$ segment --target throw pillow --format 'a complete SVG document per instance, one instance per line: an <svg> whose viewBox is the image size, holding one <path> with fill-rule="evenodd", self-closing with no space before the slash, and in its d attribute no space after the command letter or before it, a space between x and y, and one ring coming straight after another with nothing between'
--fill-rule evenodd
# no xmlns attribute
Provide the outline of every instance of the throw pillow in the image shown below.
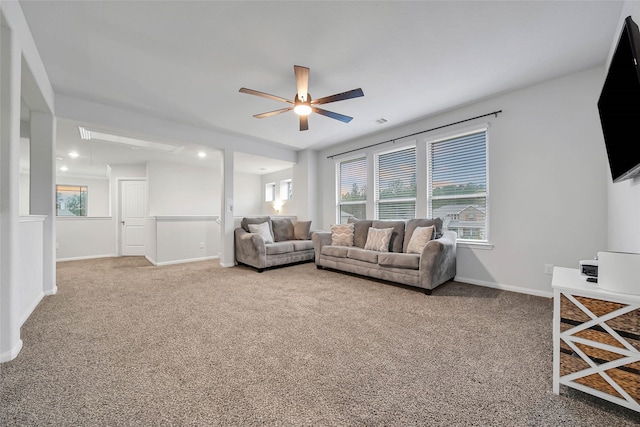
<svg viewBox="0 0 640 427"><path fill-rule="evenodd" d="M311 221L297 221L294 225L294 240L308 240L310 231Z"/></svg>
<svg viewBox="0 0 640 427"><path fill-rule="evenodd" d="M331 225L331 246L353 246L354 232L354 228L353 224L339 224L335 225Z"/></svg>
<svg viewBox="0 0 640 427"><path fill-rule="evenodd" d="M258 224L248 224L249 232L259 234L263 239L265 244L269 243L273 243L273 240L269 226L270 225L266 222Z"/></svg>
<svg viewBox="0 0 640 427"><path fill-rule="evenodd" d="M428 242L433 239L435 228L435 226L422 227L418 226L414 230L408 245L407 248L407 253L415 253L420 254Z"/></svg>
<svg viewBox="0 0 640 427"><path fill-rule="evenodd" d="M371 250L381 252L389 252L389 246L393 228L378 229L370 227L368 231L367 240L364 247L365 250Z"/></svg>
<svg viewBox="0 0 640 427"><path fill-rule="evenodd" d="M294 226L289 218L271 218L272 228L274 240L276 242L292 240L294 239Z"/></svg>

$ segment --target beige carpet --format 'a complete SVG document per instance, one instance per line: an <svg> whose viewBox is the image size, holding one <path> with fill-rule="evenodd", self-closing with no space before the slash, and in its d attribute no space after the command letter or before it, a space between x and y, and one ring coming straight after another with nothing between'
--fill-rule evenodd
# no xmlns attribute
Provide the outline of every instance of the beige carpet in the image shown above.
<svg viewBox="0 0 640 427"><path fill-rule="evenodd" d="M315 268L312 263L268 270L261 274L247 267L222 268L214 261L155 267L140 257L58 263L58 295L45 298L22 328L23 350L15 360L1 365L0 426L178 426L271 425L294 426L571 426L638 425L640 417L634 412L565 388L559 397L552 393L552 300L453 282L442 285L429 297L416 290Z"/></svg>

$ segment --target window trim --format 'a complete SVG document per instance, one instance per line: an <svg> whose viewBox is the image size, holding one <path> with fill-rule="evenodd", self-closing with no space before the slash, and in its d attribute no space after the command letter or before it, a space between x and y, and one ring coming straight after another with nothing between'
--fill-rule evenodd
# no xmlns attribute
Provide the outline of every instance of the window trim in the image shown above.
<svg viewBox="0 0 640 427"><path fill-rule="evenodd" d="M485 197L485 240L465 239L458 236L457 241L461 244L473 248L493 248L490 238L490 196L489 143L489 123L483 123L483 124L472 126L438 135L433 138L425 138L426 148L426 165L427 177L425 190L427 194L427 216L433 216L433 200L478 197ZM432 185L431 180L432 176L431 172L431 151L430 146L433 144L463 137L483 132L485 135L485 172L486 179L485 183L486 189L484 193L479 194L444 196L433 196L430 190Z"/></svg>

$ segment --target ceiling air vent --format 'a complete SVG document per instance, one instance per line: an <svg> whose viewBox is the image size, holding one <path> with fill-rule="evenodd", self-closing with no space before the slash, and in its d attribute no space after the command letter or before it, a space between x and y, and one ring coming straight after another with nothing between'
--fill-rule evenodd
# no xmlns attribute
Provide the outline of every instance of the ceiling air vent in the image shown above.
<svg viewBox="0 0 640 427"><path fill-rule="evenodd" d="M383 124L387 122L388 120L384 118L380 118L375 120L375 123L379 124Z"/></svg>

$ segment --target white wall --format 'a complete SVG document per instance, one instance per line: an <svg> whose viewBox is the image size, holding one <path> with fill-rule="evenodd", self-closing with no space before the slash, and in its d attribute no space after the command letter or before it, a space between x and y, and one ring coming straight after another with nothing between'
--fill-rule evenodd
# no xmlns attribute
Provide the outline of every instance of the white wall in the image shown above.
<svg viewBox="0 0 640 427"><path fill-rule="evenodd" d="M148 162L148 188L149 216L166 215L220 215L221 183L220 169L216 169L183 165L175 163L161 162Z"/></svg>
<svg viewBox="0 0 640 427"><path fill-rule="evenodd" d="M327 149L319 154L323 226L327 227L335 220L335 163L326 156L399 137L498 110L504 110L500 115L474 122L488 121L490 125L488 136L489 162L489 200L491 249L458 246L457 280L540 295L551 296L551 276L544 273L545 264L576 268L579 260L591 258L606 245L607 208L606 185L607 162L596 105L604 70L600 67L501 96L352 143ZM434 138L439 133L431 132L427 135ZM447 128L442 131L449 133L456 128Z"/></svg>
<svg viewBox="0 0 640 427"><path fill-rule="evenodd" d="M117 256L117 249L116 236L117 222L115 217L57 217L56 222L56 243L57 245L56 256L57 261L64 261Z"/></svg>
<svg viewBox="0 0 640 427"><path fill-rule="evenodd" d="M247 216L258 215L262 212L263 194L264 190L261 187L261 175L235 172L233 180L234 188L234 216Z"/></svg>
<svg viewBox="0 0 640 427"><path fill-rule="evenodd" d="M296 193L301 189L293 181L293 200L281 200L280 193L280 185L281 181L289 180L293 180L293 168L289 168L284 170L267 174L261 175L261 202L262 204L261 215L296 215L296 205L294 201L296 197ZM282 208L279 213L273 208L274 202L265 202L265 184L275 182L276 188L276 201L282 201Z"/></svg>
<svg viewBox="0 0 640 427"><path fill-rule="evenodd" d="M606 250L636 253L640 253L640 177L613 184L610 174L607 178L608 188L608 240ZM640 23L640 2L627 1L624 6L612 45L609 59L613 53L625 18L630 15L636 23Z"/></svg>
<svg viewBox="0 0 640 427"><path fill-rule="evenodd" d="M43 244L43 230L44 216L26 216L20 218L19 229L20 243L19 241L18 275L20 279L20 285L17 289L17 298L19 322L20 326L24 323L44 296L43 287L43 260L42 255L44 247Z"/></svg>

